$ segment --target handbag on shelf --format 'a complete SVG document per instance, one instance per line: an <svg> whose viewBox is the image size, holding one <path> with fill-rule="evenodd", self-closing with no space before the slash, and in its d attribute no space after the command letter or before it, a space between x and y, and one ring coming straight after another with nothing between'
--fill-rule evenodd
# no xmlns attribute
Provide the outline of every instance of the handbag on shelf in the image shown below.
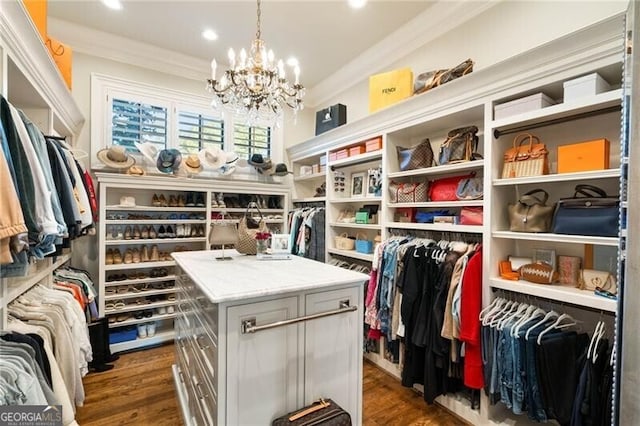
<svg viewBox="0 0 640 426"><path fill-rule="evenodd" d="M474 178L475 174L472 173L467 175L448 177L435 180L430 183L428 196L430 201L457 201L458 199L457 195L458 187L463 180Z"/></svg>
<svg viewBox="0 0 640 426"><path fill-rule="evenodd" d="M590 269L582 269L579 281L579 288L583 290L593 291L600 290L605 290L612 294L617 294L617 286L616 279L613 274L607 271L602 271Z"/></svg>
<svg viewBox="0 0 640 426"><path fill-rule="evenodd" d="M504 155L504 161L502 173L502 178L512 178L543 175L548 174L549 170L548 151L546 147L537 136L527 133L516 135L513 142L513 146L507 150Z"/></svg>
<svg viewBox="0 0 640 426"><path fill-rule="evenodd" d="M229 245L236 244L238 240L238 230L236 224L230 221L219 220L213 222L211 226L208 240L210 245Z"/></svg>
<svg viewBox="0 0 640 426"><path fill-rule="evenodd" d="M462 179L459 183L456 192L456 196L458 200L474 200L483 198L483 177L473 177L471 178Z"/></svg>
<svg viewBox="0 0 640 426"><path fill-rule="evenodd" d="M460 219L459 223L462 225L474 225L479 226L483 224L483 207L462 207L460 214Z"/></svg>
<svg viewBox="0 0 640 426"><path fill-rule="evenodd" d="M352 426L350 414L330 399L320 399L312 404L299 410L287 414L283 416L279 417L272 421L272 426Z"/></svg>
<svg viewBox="0 0 640 426"><path fill-rule="evenodd" d="M404 147L396 147L398 158L400 171L405 171L430 167L434 164L434 156L430 141L427 137L420 143L414 146L406 148Z"/></svg>
<svg viewBox="0 0 640 426"><path fill-rule="evenodd" d="M472 72L474 63L471 59L468 59L452 68L425 72L418 75L414 84L414 95L419 94L441 85Z"/></svg>
<svg viewBox="0 0 640 426"><path fill-rule="evenodd" d="M340 250L354 250L355 246L355 239L351 237L345 232L338 236L335 236L334 239L336 248Z"/></svg>
<svg viewBox="0 0 640 426"><path fill-rule="evenodd" d="M415 213L414 218L415 218L414 222L421 223L433 223L435 217L440 216L450 216L453 214L447 210L433 210L431 211L419 211Z"/></svg>
<svg viewBox="0 0 640 426"><path fill-rule="evenodd" d="M560 234L612 237L617 236L619 231L619 206L620 202L618 196L608 196L604 190L595 186L582 184L575 186L574 197L560 199L557 204L553 222L553 232Z"/></svg>
<svg viewBox="0 0 640 426"><path fill-rule="evenodd" d="M553 218L554 206L547 206L546 203L548 199L548 193L541 189L534 189L522 195L517 203L508 205L508 212L510 224L510 231L521 232L550 232L552 220ZM542 199L538 198L535 194L542 193L543 195Z"/></svg>
<svg viewBox="0 0 640 426"><path fill-rule="evenodd" d="M473 158L474 153L477 149L478 141L477 133L479 129L475 126L468 126L451 130L448 134L446 139L441 145L438 159L439 165L443 165L469 161Z"/></svg>
<svg viewBox="0 0 640 426"><path fill-rule="evenodd" d="M256 234L261 233L268 232L267 226L262 213L255 203L250 203L245 211L244 215L240 220L238 226L238 240L236 246L236 250L240 253L250 255L256 255L257 253ZM257 228L250 229L248 225L249 215L248 215L251 208L255 208L259 214L260 218Z"/></svg>
<svg viewBox="0 0 640 426"><path fill-rule="evenodd" d="M389 203L407 203L424 202L428 201L428 184L424 182L401 182L391 181L389 184L389 190L390 196Z"/></svg>

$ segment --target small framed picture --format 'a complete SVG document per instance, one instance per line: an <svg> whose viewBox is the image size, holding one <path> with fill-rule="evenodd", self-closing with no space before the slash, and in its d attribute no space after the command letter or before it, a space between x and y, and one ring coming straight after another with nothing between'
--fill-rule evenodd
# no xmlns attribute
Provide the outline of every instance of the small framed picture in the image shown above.
<svg viewBox="0 0 640 426"><path fill-rule="evenodd" d="M381 177L381 169L369 169L367 173L367 177L366 196L371 197L381 196L381 184L382 186Z"/></svg>
<svg viewBox="0 0 640 426"><path fill-rule="evenodd" d="M289 240L290 234L271 234L271 254L277 254L290 253Z"/></svg>
<svg viewBox="0 0 640 426"><path fill-rule="evenodd" d="M365 197L365 187L366 183L365 180L366 174L363 172L356 173L351 173L351 197Z"/></svg>
<svg viewBox="0 0 640 426"><path fill-rule="evenodd" d="M555 250L549 249L535 249L534 254L534 262L543 262L549 264L555 271L557 265L556 258L556 254Z"/></svg>

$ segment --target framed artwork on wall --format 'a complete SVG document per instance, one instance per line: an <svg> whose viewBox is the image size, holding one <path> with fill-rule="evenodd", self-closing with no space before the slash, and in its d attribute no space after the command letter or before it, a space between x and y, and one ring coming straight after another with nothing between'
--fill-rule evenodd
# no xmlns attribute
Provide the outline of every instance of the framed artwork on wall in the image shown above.
<svg viewBox="0 0 640 426"><path fill-rule="evenodd" d="M351 173L351 197L365 197L366 181L366 174L363 172Z"/></svg>

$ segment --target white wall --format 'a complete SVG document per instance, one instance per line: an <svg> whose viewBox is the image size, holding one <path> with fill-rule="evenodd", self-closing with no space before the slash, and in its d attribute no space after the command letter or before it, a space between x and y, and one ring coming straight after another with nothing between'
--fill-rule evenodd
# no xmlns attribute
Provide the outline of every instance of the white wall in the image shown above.
<svg viewBox="0 0 640 426"><path fill-rule="evenodd" d="M389 65L384 71L407 67L413 68L414 78L422 72L451 67L469 58L475 62L474 70L485 68L621 12L626 11L627 0L591 1L518 1L508 0L499 3L451 32L423 46L395 63ZM316 119L312 112L339 102L347 106L347 123L355 121L368 115L368 74L349 89L341 93L336 93L327 104L309 108L307 119L312 125ZM288 147L314 137L314 125L303 126L293 129L285 126L285 143Z"/></svg>

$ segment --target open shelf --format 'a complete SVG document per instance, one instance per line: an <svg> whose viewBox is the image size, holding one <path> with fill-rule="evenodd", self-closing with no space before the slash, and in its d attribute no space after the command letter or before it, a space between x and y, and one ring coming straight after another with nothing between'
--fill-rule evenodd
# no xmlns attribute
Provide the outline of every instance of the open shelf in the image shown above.
<svg viewBox="0 0 640 426"><path fill-rule="evenodd" d="M145 268L164 267L174 266L176 261L160 261L158 262L143 262L126 264L122 263L123 264L117 264L105 265L105 271L116 270L139 269Z"/></svg>
<svg viewBox="0 0 640 426"><path fill-rule="evenodd" d="M330 200L330 202L335 204L342 203L353 203L376 202L381 202L382 198L383 197L353 197L351 198L334 198Z"/></svg>
<svg viewBox="0 0 640 426"><path fill-rule="evenodd" d="M179 224L202 224L206 223L206 219L151 219L147 220L139 219L125 219L121 220L104 220L105 225L157 225L166 224L170 225Z"/></svg>
<svg viewBox="0 0 640 426"><path fill-rule="evenodd" d="M552 300L610 312L615 312L617 307L617 301L596 295L592 292L568 286L536 284L521 280L517 281L513 281L495 277L491 277L489 281L492 288L502 289Z"/></svg>
<svg viewBox="0 0 640 426"><path fill-rule="evenodd" d="M474 233L483 234L483 226L449 224L443 223L438 224L426 223L417 223L395 222L388 222L384 224L386 228L402 229L421 230L433 231L450 232Z"/></svg>
<svg viewBox="0 0 640 426"><path fill-rule="evenodd" d="M380 230L382 225L378 224L368 224L348 223L336 222L332 222L329 226L336 227L346 228L361 229L365 229Z"/></svg>
<svg viewBox="0 0 640 426"><path fill-rule="evenodd" d="M292 203L307 203L320 202L324 202L326 201L326 197L308 197L306 198L297 198L292 200Z"/></svg>
<svg viewBox="0 0 640 426"><path fill-rule="evenodd" d="M426 202L404 203L387 203L388 207L395 208L406 208L410 207L419 208L428 208L451 207L458 207L479 206L483 206L484 200L465 200L463 201L438 201Z"/></svg>
<svg viewBox="0 0 640 426"><path fill-rule="evenodd" d="M149 211L164 212L168 211L173 212L205 212L207 208L203 207L166 207L144 206L136 206L130 207L118 205L108 205L104 208L108 211Z"/></svg>
<svg viewBox="0 0 640 426"><path fill-rule="evenodd" d="M109 324L109 328L117 328L130 325L134 325L139 324L151 322L172 319L176 317L176 312L168 314L155 314L151 317L139 319L134 318L119 322L111 323Z"/></svg>
<svg viewBox="0 0 640 426"><path fill-rule="evenodd" d="M620 178L620 169L607 169L605 170L599 170L580 172L544 175L538 176L514 178L496 179L493 180L493 186L501 186L527 184L531 184L551 182L578 181L595 179Z"/></svg>
<svg viewBox="0 0 640 426"><path fill-rule="evenodd" d="M176 293L176 288L169 288L167 289L155 289L143 290L136 292L130 292L110 294L105 294L104 297L105 301L111 301L123 299L139 298L156 295L167 294L172 294ZM115 311L107 311L111 313ZM141 306L146 306L144 305L138 305Z"/></svg>
<svg viewBox="0 0 640 426"><path fill-rule="evenodd" d="M553 242L587 244L610 246L618 246L619 242L619 237L604 237L594 236L572 235L548 233L532 233L503 231L494 231L491 235L495 238L501 238L519 240L546 241Z"/></svg>
<svg viewBox="0 0 640 426"><path fill-rule="evenodd" d="M228 208L212 207L211 210L212 213L220 212L229 213L245 213L247 209L246 207L242 208ZM263 214L266 213L279 213L281 214L285 211L282 209L264 209L260 208L260 210ZM253 206L252 209L254 209Z"/></svg>
<svg viewBox="0 0 640 426"><path fill-rule="evenodd" d="M399 172L388 173L387 178L395 178L430 175L439 175L460 172L462 171L477 170L483 169L484 165L484 160L476 160L465 162L417 169Z"/></svg>
<svg viewBox="0 0 640 426"><path fill-rule="evenodd" d="M175 280L175 275L171 274L164 277L160 277L139 279L130 279L118 281L105 281L105 287L117 286L128 285L133 285L147 283L159 282L170 281Z"/></svg>
<svg viewBox="0 0 640 426"><path fill-rule="evenodd" d="M318 179L327 177L326 176L326 172L321 172L319 173L314 173L306 175L298 176L294 177L294 181L304 181Z"/></svg>
<svg viewBox="0 0 640 426"><path fill-rule="evenodd" d="M157 345L174 339L175 333L173 330L167 330L158 332L152 337L141 338L137 338L133 340L112 344L110 344L110 351L113 353L121 352L142 347ZM145 321L142 322L150 322L150 318Z"/></svg>
<svg viewBox="0 0 640 426"><path fill-rule="evenodd" d="M342 250L333 248L329 248L327 251L331 254L334 254L347 257L363 260L371 262L373 261L373 254L366 254L357 252L354 250Z"/></svg>
<svg viewBox="0 0 640 426"><path fill-rule="evenodd" d="M118 315L122 313L127 313L147 310L151 310L156 308L169 306L173 306L177 303L174 299L173 301L166 301L158 302L143 304L134 304L126 305L125 307L108 310L105 309L105 315L110 316L114 315ZM138 296L142 298L144 296Z"/></svg>
<svg viewBox="0 0 640 426"><path fill-rule="evenodd" d="M206 237L179 238L169 238L147 239L131 239L109 240L104 241L105 245L121 245L144 244L153 244L176 243L187 243L202 242L206 241Z"/></svg>
<svg viewBox="0 0 640 426"><path fill-rule="evenodd" d="M328 163L328 167L345 167L354 164L376 161L382 159L382 149L377 151L369 152L334 161Z"/></svg>

